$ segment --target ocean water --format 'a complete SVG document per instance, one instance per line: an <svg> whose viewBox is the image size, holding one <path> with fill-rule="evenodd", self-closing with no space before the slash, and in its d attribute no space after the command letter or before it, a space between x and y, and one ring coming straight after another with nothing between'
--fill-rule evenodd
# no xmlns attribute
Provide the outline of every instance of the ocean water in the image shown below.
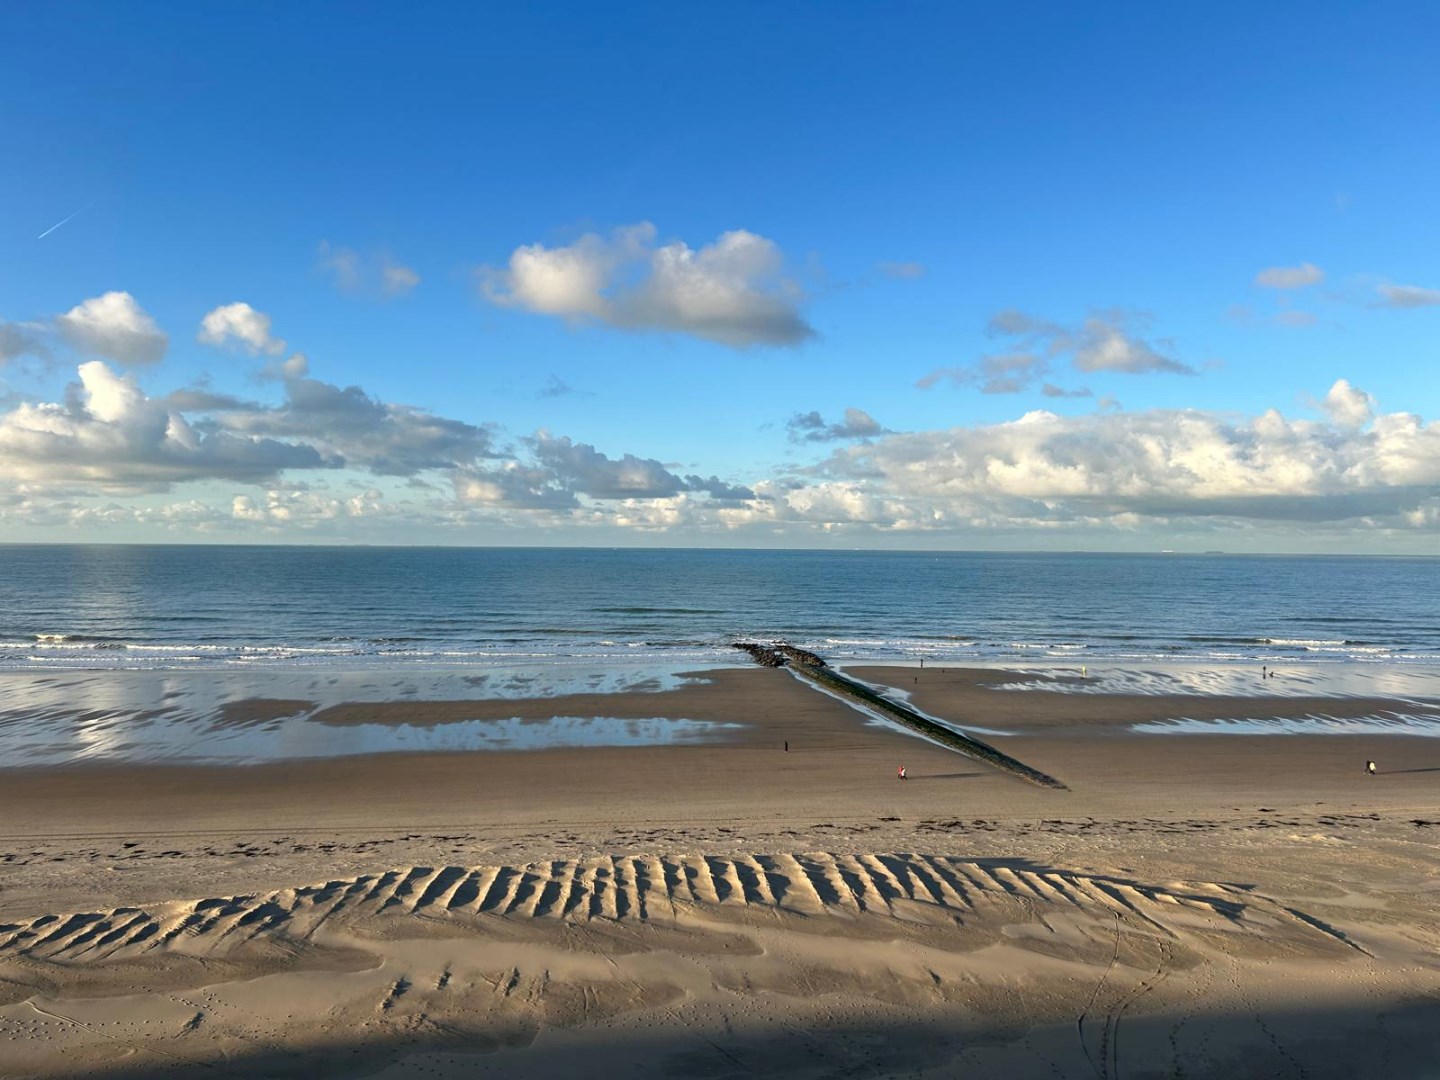
<svg viewBox="0 0 1440 1080"><path fill-rule="evenodd" d="M255 669L317 665L331 669L579 664L595 669L640 663L673 670L736 661L730 641L785 638L838 661L1029 663L1145 662L1424 665L1440 663L1440 558L1288 557L1281 556L558 549L309 548L0 545L0 669L92 668Z"/></svg>
<svg viewBox="0 0 1440 1080"><path fill-rule="evenodd" d="M105 547L0 547L0 769L87 762L158 761L230 764L344 754L711 742L728 738L726 725L657 715L645 720L563 715L544 721L463 719L442 724L327 724L318 718L326 706L343 702L544 698L576 694L659 693L704 676L705 669L750 662L729 645L737 639L787 639L842 663L986 663L1055 677L1014 683L1017 692L1387 697L1397 711L1362 717L1298 711L1295 717L1198 721L1179 716L1141 730L1171 735L1195 732L1440 734L1440 560L1183 556L484 549ZM239 723L231 706L261 698L275 710ZM1260 681L1259 664L1281 669L1281 677ZM983 726L968 729L986 737L1006 734Z"/></svg>

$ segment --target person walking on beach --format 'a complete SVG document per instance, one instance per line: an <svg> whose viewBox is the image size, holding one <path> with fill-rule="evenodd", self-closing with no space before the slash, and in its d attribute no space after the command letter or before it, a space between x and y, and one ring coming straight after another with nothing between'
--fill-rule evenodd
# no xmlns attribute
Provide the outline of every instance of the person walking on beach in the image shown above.
<svg viewBox="0 0 1440 1080"><path fill-rule="evenodd" d="M903 764L898 766L898 779L904 782L907 778L906 767Z"/></svg>
<svg viewBox="0 0 1440 1080"><path fill-rule="evenodd" d="M1375 760L1367 760L1365 764L1365 771L1367 775L1376 775L1377 767Z"/></svg>

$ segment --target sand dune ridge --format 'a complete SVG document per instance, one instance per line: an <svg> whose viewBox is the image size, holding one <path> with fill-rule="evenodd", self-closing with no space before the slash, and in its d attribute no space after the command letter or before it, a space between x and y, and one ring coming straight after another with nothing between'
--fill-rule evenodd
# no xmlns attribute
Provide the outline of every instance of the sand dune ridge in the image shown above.
<svg viewBox="0 0 1440 1080"><path fill-rule="evenodd" d="M368 922L396 915L451 920L488 916L569 921L674 919L693 909L775 909L808 916L886 915L909 921L984 922L989 915L1004 922L1006 908L1064 911L1095 917L1122 917L1170 938L1198 930L1316 939L1359 948L1321 921L1230 885L1203 882L1161 886L1028 864L1020 860L974 860L910 853L810 853L793 854L627 856L553 860L514 866L414 866L252 895L178 901L145 909L126 906L103 912L46 914L27 922L0 925L0 953L71 963L129 959L160 949L217 955L265 934L307 938L331 919Z"/></svg>

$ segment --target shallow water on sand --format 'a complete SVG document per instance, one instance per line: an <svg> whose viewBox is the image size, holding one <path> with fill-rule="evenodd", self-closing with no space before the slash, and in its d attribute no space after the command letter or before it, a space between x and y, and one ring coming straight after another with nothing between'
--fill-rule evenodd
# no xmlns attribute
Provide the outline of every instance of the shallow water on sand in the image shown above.
<svg viewBox="0 0 1440 1080"><path fill-rule="evenodd" d="M87 763L158 763L238 765L310 758L396 752L532 750L569 747L660 746L718 741L742 725L667 718L557 717L540 720L523 718L462 720L435 724L354 724L335 726L312 722L303 713L250 726L223 728L201 722L161 716L138 721L123 716L91 718L72 724L50 723L29 726L21 736L5 739L4 759L9 765L25 767Z"/></svg>
<svg viewBox="0 0 1440 1080"><path fill-rule="evenodd" d="M1321 714L1291 717L1204 719L1181 718L1131 725L1131 730L1145 734L1183 735L1187 734L1260 736L1269 735L1396 735L1440 738L1440 717L1433 714L1412 714L1400 712L1387 712L1368 716L1352 717L1338 717Z"/></svg>
<svg viewBox="0 0 1440 1080"><path fill-rule="evenodd" d="M587 664L533 668L517 664L444 671L422 668L385 672L294 670L208 672L102 671L7 675L0 719L0 768L76 763L157 761L235 764L312 757L422 750L471 751L564 747L653 745L720 740L735 726L677 718L624 719L602 716L559 716L542 720L515 718L457 720L433 724L328 724L311 719L322 710L342 703L545 699L572 694L657 693L697 681L660 665L641 663L606 670Z"/></svg>
<svg viewBox="0 0 1440 1080"><path fill-rule="evenodd" d="M1358 663L1295 664L1265 665L1266 676L1259 664L1218 663L1110 664L1051 663L1006 665L1006 670L1046 677L1043 681L1023 680L998 685L998 689L1083 694L1249 696L1282 697L1380 697L1440 703L1440 665L1389 665Z"/></svg>

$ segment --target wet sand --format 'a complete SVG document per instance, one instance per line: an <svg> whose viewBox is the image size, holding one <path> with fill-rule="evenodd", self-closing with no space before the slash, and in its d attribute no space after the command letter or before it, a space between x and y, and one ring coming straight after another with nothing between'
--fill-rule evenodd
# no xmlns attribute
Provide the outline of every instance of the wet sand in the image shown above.
<svg viewBox="0 0 1440 1080"><path fill-rule="evenodd" d="M1021 734L996 738L1006 752L1067 782L1065 793L1037 788L872 721L778 670L728 669L670 691L543 698L324 703L309 721L333 726L555 716L675 717L742 724L703 744L469 753L377 754L233 767L148 763L3 770L0 785L0 1075L213 1075L212 1067L263 1075L567 1075L577 1055L630 1075L1367 1075L1428 1076L1440 1058L1440 739L1399 736L1135 735L1127 725L1165 718L1369 714L1402 705L1390 699L1137 696L992 690L996 672L849 668L851 674L898 688L930 715ZM227 722L266 724L303 697L244 701Z"/></svg>

